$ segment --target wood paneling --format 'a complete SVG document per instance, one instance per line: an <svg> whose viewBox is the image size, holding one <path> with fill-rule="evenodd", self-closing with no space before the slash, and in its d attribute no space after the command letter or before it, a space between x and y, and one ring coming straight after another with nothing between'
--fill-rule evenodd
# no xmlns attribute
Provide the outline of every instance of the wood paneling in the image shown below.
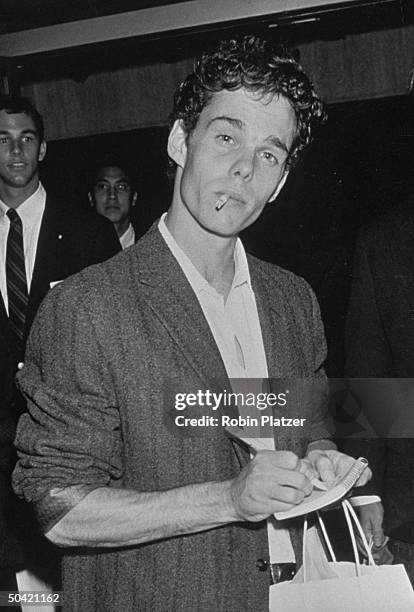
<svg viewBox="0 0 414 612"><path fill-rule="evenodd" d="M171 108L174 91L180 82L191 70L192 62L191 58L177 62L138 66L115 71L91 75L82 83L66 79L31 84L23 87L23 93L31 98L45 118L47 138L51 140L129 130L144 127L166 125ZM407 92L410 72L414 64L414 26L407 27L348 36L342 40L314 42L298 46L302 64L312 77L320 94L328 103L400 95Z"/></svg>

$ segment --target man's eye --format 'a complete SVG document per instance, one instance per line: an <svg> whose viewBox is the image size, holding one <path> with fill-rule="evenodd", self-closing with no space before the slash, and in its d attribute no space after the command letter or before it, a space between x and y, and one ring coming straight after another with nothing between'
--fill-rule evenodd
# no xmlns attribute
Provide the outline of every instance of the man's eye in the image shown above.
<svg viewBox="0 0 414 612"><path fill-rule="evenodd" d="M232 144L234 143L234 139L230 136L226 134L219 134L216 138L220 144L229 145L227 144Z"/></svg>
<svg viewBox="0 0 414 612"><path fill-rule="evenodd" d="M262 159L268 164L272 166L278 165L279 162L276 156L272 153L268 151L263 151L261 154Z"/></svg>
<svg viewBox="0 0 414 612"><path fill-rule="evenodd" d="M116 190L120 192L125 192L129 190L129 185L125 184L120 184L116 185Z"/></svg>
<svg viewBox="0 0 414 612"><path fill-rule="evenodd" d="M23 136L22 139L23 142L30 142L34 140L34 137L30 135L25 135L27 136Z"/></svg>
<svg viewBox="0 0 414 612"><path fill-rule="evenodd" d="M107 191L108 189L108 185L103 183L104 184L97 184L95 187L96 190L99 191Z"/></svg>
<svg viewBox="0 0 414 612"><path fill-rule="evenodd" d="M8 137L0 137L0 144L7 144L9 141Z"/></svg>

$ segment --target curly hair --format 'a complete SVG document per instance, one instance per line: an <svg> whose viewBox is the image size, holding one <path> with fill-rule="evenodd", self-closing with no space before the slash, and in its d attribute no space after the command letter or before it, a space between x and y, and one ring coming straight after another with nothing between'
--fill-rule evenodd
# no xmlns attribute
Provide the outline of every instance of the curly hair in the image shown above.
<svg viewBox="0 0 414 612"><path fill-rule="evenodd" d="M301 67L287 51L284 47L275 45L271 42L253 35L221 41L216 49L211 52L204 52L194 65L194 70L180 85L175 95L173 111L170 116L171 124L177 119L181 120L186 133L189 137L197 125L198 118L204 107L208 105L214 93L224 90L232 91L243 88L263 96L274 95L282 95L288 99L295 113L297 121L297 132L289 158L290 165L296 161L300 152L311 142L315 127L325 121L325 112L323 104L317 95L310 80Z"/></svg>

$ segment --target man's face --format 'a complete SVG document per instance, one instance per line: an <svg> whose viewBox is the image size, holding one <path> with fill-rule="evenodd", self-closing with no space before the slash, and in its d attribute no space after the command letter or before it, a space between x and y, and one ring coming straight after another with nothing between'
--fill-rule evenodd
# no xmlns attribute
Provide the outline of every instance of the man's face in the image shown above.
<svg viewBox="0 0 414 612"><path fill-rule="evenodd" d="M37 188L38 180L38 162L44 158L46 151L46 142L40 141L32 118L25 113L9 114L4 110L0 110L0 189L20 189L28 195Z"/></svg>
<svg viewBox="0 0 414 612"><path fill-rule="evenodd" d="M106 217L115 224L129 221L131 208L135 203L137 195L131 188L129 180L124 170L121 168L113 166L108 166L100 169L97 175L94 187L89 196L91 203L99 214Z"/></svg>
<svg viewBox="0 0 414 612"><path fill-rule="evenodd" d="M178 206L184 206L195 221L208 232L223 236L234 236L255 221L275 191L285 172L286 163L296 132L296 120L294 112L288 100L282 96L261 99L243 88L232 92L226 90L216 93L200 115L195 129L187 140L182 140L182 157L173 157L182 170ZM225 205L217 212L216 207L223 197L226 201ZM182 127L177 123L174 128L182 137Z"/></svg>

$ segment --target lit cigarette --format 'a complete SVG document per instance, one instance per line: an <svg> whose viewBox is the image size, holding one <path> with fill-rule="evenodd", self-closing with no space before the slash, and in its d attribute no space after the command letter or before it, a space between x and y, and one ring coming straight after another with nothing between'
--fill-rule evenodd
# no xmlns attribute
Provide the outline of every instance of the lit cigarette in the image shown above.
<svg viewBox="0 0 414 612"><path fill-rule="evenodd" d="M218 211L220 211L224 206L227 202L229 198L230 197L224 194L220 196L220 197L216 202L215 210Z"/></svg>

